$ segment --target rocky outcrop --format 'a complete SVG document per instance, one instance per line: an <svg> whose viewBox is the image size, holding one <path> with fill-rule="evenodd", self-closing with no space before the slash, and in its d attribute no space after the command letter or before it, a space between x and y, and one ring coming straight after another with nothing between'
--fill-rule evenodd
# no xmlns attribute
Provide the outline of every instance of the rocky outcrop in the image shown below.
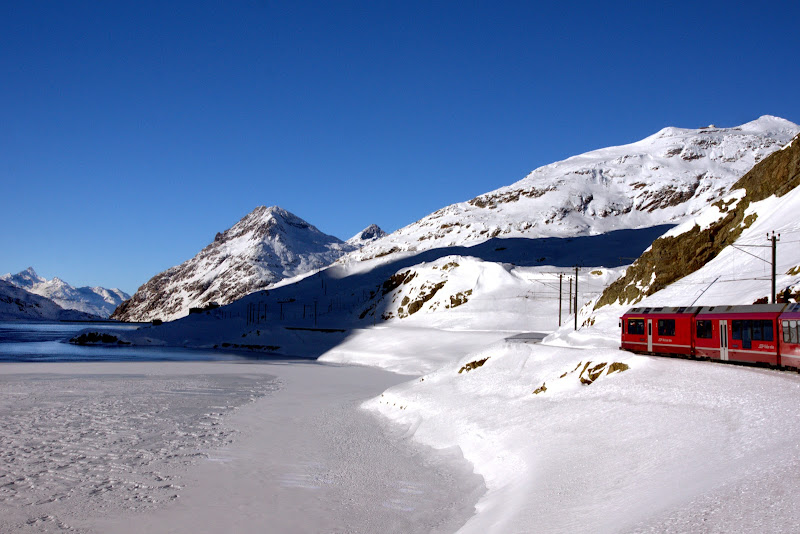
<svg viewBox="0 0 800 534"><path fill-rule="evenodd" d="M376 241L386 236L388 234L375 224L372 224L346 241L346 244L359 248Z"/></svg>

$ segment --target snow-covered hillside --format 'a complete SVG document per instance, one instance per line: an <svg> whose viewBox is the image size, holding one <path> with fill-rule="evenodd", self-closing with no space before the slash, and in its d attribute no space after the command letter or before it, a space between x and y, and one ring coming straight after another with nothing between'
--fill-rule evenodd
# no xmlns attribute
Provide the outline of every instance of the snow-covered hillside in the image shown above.
<svg viewBox="0 0 800 534"><path fill-rule="evenodd" d="M312 271L330 264L342 255L357 248L323 232L283 208L262 206L255 209L229 229L216 235L214 241L190 260L158 274L138 289L132 298L117 309L111 318L126 321L149 321L154 319L171 320L187 315L191 307L201 307L210 303L226 304L283 279Z"/></svg>
<svg viewBox="0 0 800 534"><path fill-rule="evenodd" d="M76 288L57 277L47 280L36 273L32 266L23 271L14 275L9 273L0 277L0 279L28 292L50 299L63 309L75 310L98 317L107 318L121 303L130 298L128 294L118 289L108 289L100 287L82 287Z"/></svg>
<svg viewBox="0 0 800 534"><path fill-rule="evenodd" d="M800 527L800 480L794 475L800 466L800 423L795 414L800 378L796 373L636 355L620 351L619 317L629 306L618 302L593 310L594 298L584 299L577 333L570 322L536 345L501 342L478 349L419 378L389 390L363 405L402 426L412 438L435 448L458 447L484 478L488 490L477 506L476 514L459 532L501 532L797 532ZM800 243L798 158L792 155L776 171L779 183L774 184L777 193L747 206L745 216L750 225L705 266L638 302L637 307L748 304L770 295L768 234L774 231L782 236L777 249L777 292L787 289L796 299L800 282ZM678 238L695 228L707 228L727 212L711 208L666 234ZM731 208L745 196L736 190L719 204ZM657 264L657 269L671 269L670 264ZM374 359L387 360L376 351Z"/></svg>
<svg viewBox="0 0 800 534"><path fill-rule="evenodd" d="M376 257L394 252L475 243L494 237L527 237L593 235L621 228L638 228L667 223L677 223L699 212L722 194L757 162L787 143L800 129L798 125L778 117L765 116L737 127L689 129L669 127L635 143L592 151L538 168L520 181L470 200L445 207L342 259L346 261Z"/></svg>
<svg viewBox="0 0 800 534"><path fill-rule="evenodd" d="M22 289L4 280L0 280L0 321L61 321L98 319L97 317L76 310L64 309L49 299Z"/></svg>
<svg viewBox="0 0 800 534"><path fill-rule="evenodd" d="M416 374L429 371L451 359L455 345L460 355L514 333L531 330L551 331L559 325L559 281L562 289L562 320L568 323L572 306L569 296L574 293L574 265L582 264L578 281L580 300L596 297L617 277L627 258L637 256L670 227L663 226L636 230L622 230L601 235L572 238L494 239L472 247L449 247L329 266L310 276L278 284L265 291L257 291L223 307L160 325L119 333L128 342L147 345L160 344L196 347L238 347L293 356L302 355L329 360L381 366L401 373ZM384 357L376 358L374 350L384 346ZM392 332L406 332L397 336L401 343L395 343Z"/></svg>

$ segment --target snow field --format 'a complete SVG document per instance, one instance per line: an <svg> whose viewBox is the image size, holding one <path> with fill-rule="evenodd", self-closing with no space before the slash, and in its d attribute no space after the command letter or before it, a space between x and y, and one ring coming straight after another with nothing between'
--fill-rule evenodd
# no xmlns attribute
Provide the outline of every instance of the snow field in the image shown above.
<svg viewBox="0 0 800 534"><path fill-rule="evenodd" d="M643 357L608 349L580 350L550 346L498 343L424 376L392 388L362 406L379 413L406 429L407 435L434 448L458 447L486 482L487 492L476 507L477 513L459 532L618 532L647 526L664 514L691 516L697 512L695 499L725 491L731 482L757 483L762 473L752 467L774 465L797 449L800 423L794 415L800 378L793 374L699 362ZM750 522L780 513L779 531L788 531L799 516L790 498L768 510L748 510ZM590 360L589 370L601 364L624 363L630 369L608 373L609 366L589 385L581 383L580 372ZM711 531L726 532L738 531L740 516L715 516ZM772 491L797 492L797 478L773 481ZM487 358L481 366L459 372L466 364ZM534 394L543 383L547 389Z"/></svg>

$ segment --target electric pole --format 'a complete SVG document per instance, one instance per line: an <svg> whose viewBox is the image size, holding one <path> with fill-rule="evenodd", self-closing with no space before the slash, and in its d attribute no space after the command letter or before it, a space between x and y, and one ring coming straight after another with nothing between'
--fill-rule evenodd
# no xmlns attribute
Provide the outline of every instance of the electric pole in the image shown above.
<svg viewBox="0 0 800 534"><path fill-rule="evenodd" d="M767 239L771 241L772 250L771 273L771 295L770 302L775 305L776 301L776 245L780 238L780 234L776 234L773 230L771 235L767 233Z"/></svg>
<svg viewBox="0 0 800 534"><path fill-rule="evenodd" d="M569 291L568 306L569 310L568 313L571 314L572 312L572 278L569 278Z"/></svg>
<svg viewBox="0 0 800 534"><path fill-rule="evenodd" d="M559 328L561 326L562 318L562 285L563 273L559 273L559 319L558 324Z"/></svg>
<svg viewBox="0 0 800 534"><path fill-rule="evenodd" d="M575 294L574 299L575 297L574 308L575 312L574 325L574 330L577 331L578 327L578 269L579 269L576 265L575 270Z"/></svg>

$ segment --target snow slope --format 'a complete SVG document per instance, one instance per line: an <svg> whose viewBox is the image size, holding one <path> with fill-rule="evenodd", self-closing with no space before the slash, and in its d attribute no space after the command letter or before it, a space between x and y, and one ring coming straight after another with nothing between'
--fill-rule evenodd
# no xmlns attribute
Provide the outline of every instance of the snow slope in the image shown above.
<svg viewBox="0 0 800 534"><path fill-rule="evenodd" d="M429 372L454 357L444 349L456 349L465 355L475 347L502 339L505 335L533 329L552 330L558 326L559 273L563 273L563 321L568 321L571 266L583 262L579 282L581 296L597 296L618 276L625 257L638 256L668 226L573 238L515 239L494 239L472 247L450 247L331 266L311 275L255 292L225 306L157 326L119 333L120 337L132 343L200 347L244 348L293 356L321 357L325 360L375 365L406 374ZM391 338L395 330L409 334L400 336L403 342L396 345ZM374 352L380 346L385 357L375 357Z"/></svg>
<svg viewBox="0 0 800 534"><path fill-rule="evenodd" d="M260 206L229 229L217 235L213 242L188 261L160 273L141 286L130 300L116 310L112 317L124 321L149 321L153 319L172 320L187 315L191 307L201 307L210 303L227 304L249 293L265 288L281 279L309 272L327 265L356 247L327 234L282 208Z"/></svg>
<svg viewBox="0 0 800 534"><path fill-rule="evenodd" d="M423 250L437 247L475 243L494 237L526 237L594 235L622 228L638 228L678 222L698 213L727 190L731 185L757 162L784 145L800 131L799 125L777 117L764 116L738 127L689 129L668 127L640 141L626 145L600 149L540 167L518 182L463 202L445 207L342 259L348 261L382 256L393 252Z"/></svg>
<svg viewBox="0 0 800 534"><path fill-rule="evenodd" d="M108 289L100 287L82 287L76 288L57 277L48 280L38 275L33 268L33 266L15 275L9 273L0 277L0 279L29 292L50 299L62 308L75 310L99 317L106 318L124 301L130 298L128 294L118 289Z"/></svg>

